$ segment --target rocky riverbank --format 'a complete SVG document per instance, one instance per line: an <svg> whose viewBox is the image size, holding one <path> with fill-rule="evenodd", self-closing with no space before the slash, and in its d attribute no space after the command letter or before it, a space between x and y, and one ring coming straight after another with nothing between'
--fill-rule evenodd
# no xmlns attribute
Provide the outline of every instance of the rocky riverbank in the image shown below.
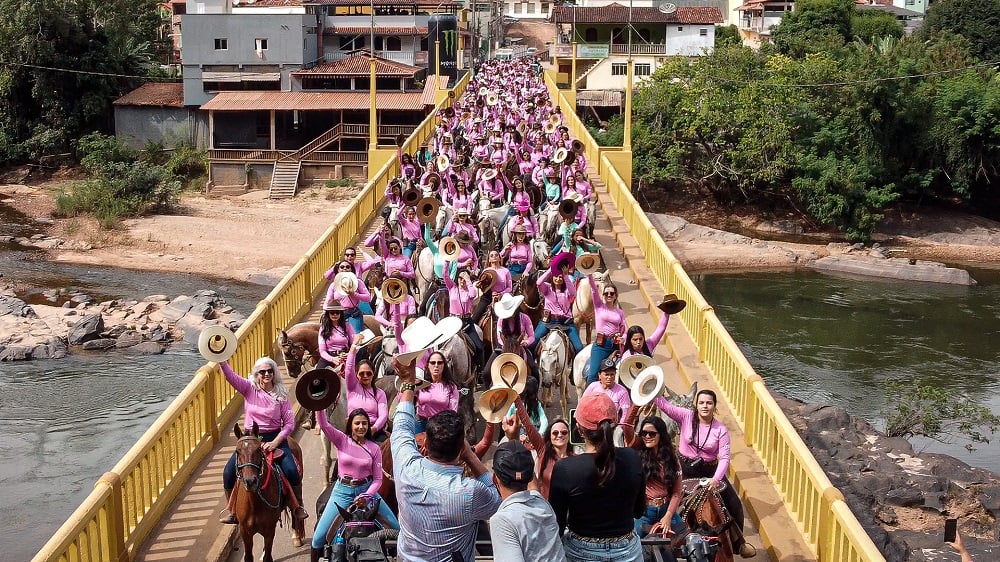
<svg viewBox="0 0 1000 562"><path fill-rule="evenodd" d="M9 285L0 288L0 361L11 361L63 358L74 349L90 351L120 350L134 354L162 354L171 343L183 339L193 343L202 329L210 325L223 325L234 330L246 319L231 307L215 291L203 290L190 296L184 295L173 298L163 295L152 295L140 300L113 300L96 303L82 292L64 296L53 291L47 296L53 303L63 301L62 305L28 304L18 297L13 287Z"/></svg>
<svg viewBox="0 0 1000 562"><path fill-rule="evenodd" d="M959 556L941 541L945 517L958 517L964 542L976 561L997 560L1000 556L1000 475L970 466L947 455L914 452L912 445L903 438L888 438L862 419L851 417L844 409L827 404L807 404L775 395L777 401L832 482L843 494L847 503L889 562L957 561Z"/></svg>

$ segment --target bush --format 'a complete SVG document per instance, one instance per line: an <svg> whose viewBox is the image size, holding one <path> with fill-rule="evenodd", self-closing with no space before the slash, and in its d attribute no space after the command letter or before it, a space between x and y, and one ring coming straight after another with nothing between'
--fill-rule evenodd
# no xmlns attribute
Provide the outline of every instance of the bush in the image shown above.
<svg viewBox="0 0 1000 562"><path fill-rule="evenodd" d="M145 162L138 161L129 163L107 163L102 176L75 183L69 191L65 191L57 196L57 214L61 216L76 216L87 213L93 214L103 228L114 228L122 218L139 216L148 212L168 210L176 204L181 187L180 181L165 168Z"/></svg>
<svg viewBox="0 0 1000 562"><path fill-rule="evenodd" d="M76 149L77 157L80 162L89 173L99 175L104 175L109 166L118 163L133 162L138 156L137 152L123 143L115 137L94 132L82 137L76 142Z"/></svg>
<svg viewBox="0 0 1000 562"><path fill-rule="evenodd" d="M207 160L208 162L207 152L203 150L198 150L189 145L183 144L177 146L171 153L164 166L170 173L185 180L193 180L204 176L207 172L208 167Z"/></svg>
<svg viewBox="0 0 1000 562"><path fill-rule="evenodd" d="M911 381L889 380L885 384L886 404L883 411L886 421L886 436L906 438L916 436L921 436L943 442L949 442L956 438L968 441L964 447L973 452L975 443L989 443L989 438L1000 426L1000 418L987 408L977 404L967 397L947 390L928 385L917 384Z"/></svg>

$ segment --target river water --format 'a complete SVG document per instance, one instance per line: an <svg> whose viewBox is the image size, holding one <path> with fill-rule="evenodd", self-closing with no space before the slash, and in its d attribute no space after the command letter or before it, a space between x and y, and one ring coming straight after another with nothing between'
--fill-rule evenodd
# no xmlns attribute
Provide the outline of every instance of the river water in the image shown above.
<svg viewBox="0 0 1000 562"><path fill-rule="evenodd" d="M954 391L1000 414L1000 278L996 271L971 271L981 285L969 287L823 275L814 272L693 275L694 281L769 388L806 402L830 402L881 426L886 408L893 408L897 397L885 397L883 382L891 378ZM941 443L928 440L914 440L914 448L952 455L970 464L994 471L1000 470L1000 433L987 444L979 444L972 454L964 449L964 442Z"/></svg>

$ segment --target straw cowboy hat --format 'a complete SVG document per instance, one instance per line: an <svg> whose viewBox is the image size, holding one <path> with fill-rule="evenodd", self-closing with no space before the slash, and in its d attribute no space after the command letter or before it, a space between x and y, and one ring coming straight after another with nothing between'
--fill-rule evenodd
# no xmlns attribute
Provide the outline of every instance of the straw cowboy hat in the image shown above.
<svg viewBox="0 0 1000 562"><path fill-rule="evenodd" d="M664 374L662 368L656 365L651 365L639 373L632 386L630 392L632 403L637 406L643 406L651 402L656 398L661 395L664 387Z"/></svg>
<svg viewBox="0 0 1000 562"><path fill-rule="evenodd" d="M518 399L518 393L511 388L504 386L491 388L481 394L478 404L479 411L484 420L490 423L498 423L502 421L510 407Z"/></svg>
<svg viewBox="0 0 1000 562"><path fill-rule="evenodd" d="M595 253L585 253L577 258L576 263L577 271L584 275L588 275L598 271L600 264L600 256Z"/></svg>
<svg viewBox="0 0 1000 562"><path fill-rule="evenodd" d="M447 236L442 238L439 243L439 246L442 257L445 261L456 261L460 255L461 247L456 237Z"/></svg>
<svg viewBox="0 0 1000 562"><path fill-rule="evenodd" d="M558 128L558 124L550 121L545 124L544 129L544 130L546 134L553 134Z"/></svg>
<svg viewBox="0 0 1000 562"><path fill-rule="evenodd" d="M627 387L631 388L637 376L645 369L654 363L653 358L643 355L631 355L620 362L618 368L620 384Z"/></svg>
<svg viewBox="0 0 1000 562"><path fill-rule="evenodd" d="M562 163L567 158L570 153L565 147L560 147L554 152L552 157L551 162L557 164Z"/></svg>
<svg viewBox="0 0 1000 562"><path fill-rule="evenodd" d="M484 171L482 175L482 180L487 181L492 180L496 178L498 174L496 168L491 168Z"/></svg>
<svg viewBox="0 0 1000 562"><path fill-rule="evenodd" d="M298 377L295 387L295 395L298 402L303 408L313 411L324 410L338 400L341 388L341 378L331 369L312 369Z"/></svg>
<svg viewBox="0 0 1000 562"><path fill-rule="evenodd" d="M408 297L409 290L407 283L401 279L393 277L388 277L383 283L381 287L381 293L385 302L389 304L400 304Z"/></svg>
<svg viewBox="0 0 1000 562"><path fill-rule="evenodd" d="M524 299L523 295L514 296L509 293L505 293L500 300L493 304L493 309L498 318L505 319L512 317L517 311Z"/></svg>
<svg viewBox="0 0 1000 562"><path fill-rule="evenodd" d="M446 171L450 167L451 163L450 158L445 154L439 154L435 160L435 163L439 171ZM446 136L445 141L451 137Z"/></svg>
<svg viewBox="0 0 1000 562"><path fill-rule="evenodd" d="M512 389L518 394L524 391L529 371L527 365L522 357L513 353L504 353L497 356L491 366L492 387L507 387Z"/></svg>
<svg viewBox="0 0 1000 562"><path fill-rule="evenodd" d="M472 244L474 241L470 234L463 230L454 236L456 241L461 244Z"/></svg>
<svg viewBox="0 0 1000 562"><path fill-rule="evenodd" d="M420 199L416 206L417 217L420 222L426 224L430 224L435 221L441 205L441 201L434 197L425 197Z"/></svg>
<svg viewBox="0 0 1000 562"><path fill-rule="evenodd" d="M484 269L479 276L475 284L481 291L485 292L491 290L495 287L498 277L496 271L492 269Z"/></svg>
<svg viewBox="0 0 1000 562"><path fill-rule="evenodd" d="M358 277L352 272L344 271L337 274L334 280L335 286L342 292L350 294L357 291L359 283Z"/></svg>
<svg viewBox="0 0 1000 562"><path fill-rule="evenodd" d="M360 347L365 347L376 342L380 342L384 337L380 335L376 335L371 329L366 329L357 334L362 337L362 338L357 345Z"/></svg>
<svg viewBox="0 0 1000 562"><path fill-rule="evenodd" d="M432 347L442 345L461 331L463 324L462 319L454 316L446 317L436 324L427 318L422 316L415 319L412 324L403 330L401 337L406 346L407 352L396 356L398 360L404 364L410 364L418 356Z"/></svg>
<svg viewBox="0 0 1000 562"><path fill-rule="evenodd" d="M562 275L562 271L564 267L568 267L569 271L575 269L576 256L571 252L560 252L552 259L551 268L552 275Z"/></svg>
<svg viewBox="0 0 1000 562"><path fill-rule="evenodd" d="M235 353L237 346L237 339L234 333L229 329L223 326L211 326L206 328L199 334L198 347L200 353L207 361L211 362L220 363L227 360Z"/></svg>
<svg viewBox="0 0 1000 562"><path fill-rule="evenodd" d="M656 306L666 314L670 315L679 313L686 307L687 302L679 298L674 294L669 294L664 296L663 301Z"/></svg>

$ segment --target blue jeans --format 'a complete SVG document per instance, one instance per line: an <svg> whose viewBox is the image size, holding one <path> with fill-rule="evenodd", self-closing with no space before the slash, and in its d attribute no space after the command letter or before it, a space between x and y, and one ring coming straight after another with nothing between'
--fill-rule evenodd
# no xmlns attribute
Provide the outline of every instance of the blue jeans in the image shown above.
<svg viewBox="0 0 1000 562"><path fill-rule="evenodd" d="M635 520L635 531L641 538L647 536L650 528L661 520L667 511L668 504L664 504L658 507L647 504L645 514L640 518ZM675 534L679 535L683 533L685 529L685 525L679 515L675 513L671 520L671 528Z"/></svg>
<svg viewBox="0 0 1000 562"><path fill-rule="evenodd" d="M417 244L416 240L412 240L402 247L402 252L407 258L411 258L413 253L416 251Z"/></svg>
<svg viewBox="0 0 1000 562"><path fill-rule="evenodd" d="M326 507L314 531L312 542L312 548L320 549L325 546L326 538L333 521L339 514L338 505L346 510L357 497L366 491L370 487L368 483L357 486L350 486L337 480ZM399 524L397 519L385 502L381 501L379 507L379 515L388 522L391 528L399 530Z"/></svg>
<svg viewBox="0 0 1000 562"><path fill-rule="evenodd" d="M359 308L350 309L345 311L346 321L353 327L355 334L359 333L365 329L362 312L359 304ZM359 303L363 305L368 303Z"/></svg>
<svg viewBox="0 0 1000 562"><path fill-rule="evenodd" d="M509 264L507 267L509 271L512 275L519 275L523 274L526 268L527 264Z"/></svg>
<svg viewBox="0 0 1000 562"><path fill-rule="evenodd" d="M563 326L573 348L570 355L576 355L583 347L578 330L572 320L567 320L565 323L553 320L548 322L540 322L535 331L535 340L538 345L553 326Z"/></svg>
<svg viewBox="0 0 1000 562"><path fill-rule="evenodd" d="M562 538L567 561L572 562L643 562L643 554L639 537L633 534L630 539L609 543L598 543L581 540L572 533L567 531Z"/></svg>
<svg viewBox="0 0 1000 562"><path fill-rule="evenodd" d="M278 461L278 465L288 480L290 485L297 486L301 484L301 477L289 446L286 439L279 447L284 453ZM231 490L235 487L237 479L236 460L236 453L234 452L224 468L223 477L225 490ZM279 432L261 433L262 442L268 442L274 440L277 436Z"/></svg>
<svg viewBox="0 0 1000 562"><path fill-rule="evenodd" d="M610 356L615 347L614 339L609 337L604 340L604 345L598 347L596 340L592 346L590 361L590 370L587 374L587 381L588 385L598 380L601 363Z"/></svg>

